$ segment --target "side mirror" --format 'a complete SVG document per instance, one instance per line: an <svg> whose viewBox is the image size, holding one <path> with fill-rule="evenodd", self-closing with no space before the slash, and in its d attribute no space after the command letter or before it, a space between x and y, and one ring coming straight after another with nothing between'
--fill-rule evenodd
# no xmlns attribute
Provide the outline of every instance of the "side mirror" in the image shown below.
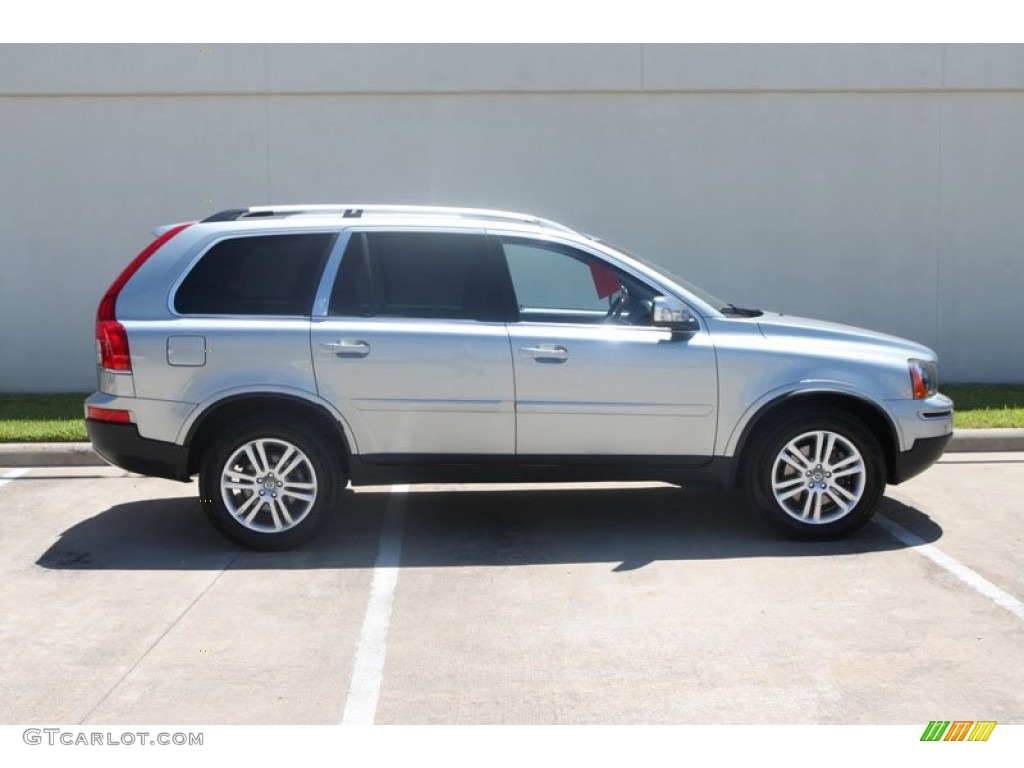
<svg viewBox="0 0 1024 768"><path fill-rule="evenodd" d="M656 327L662 327L671 330L674 335L686 335L696 333L700 328L699 321L683 303L672 297L658 296L653 299L652 318L652 324Z"/></svg>

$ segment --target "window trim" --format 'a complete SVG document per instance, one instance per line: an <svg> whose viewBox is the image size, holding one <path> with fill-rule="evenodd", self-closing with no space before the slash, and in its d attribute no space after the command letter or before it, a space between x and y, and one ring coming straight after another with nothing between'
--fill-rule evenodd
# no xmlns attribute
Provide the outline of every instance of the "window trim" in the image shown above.
<svg viewBox="0 0 1024 768"><path fill-rule="evenodd" d="M318 283L322 283L324 274L343 231L336 228L280 229L262 231L228 232L206 241L187 262L169 288L166 299L166 308L174 319L212 318L309 319L316 307L318 292L314 293L314 298L310 313L297 315L287 314L239 314L217 313L182 313L177 310L175 304L178 290L200 262L214 247L227 240L246 239L257 237L291 235L325 234L333 236L328 257L325 261Z"/></svg>
<svg viewBox="0 0 1024 768"><path fill-rule="evenodd" d="M311 317L316 318L329 317L329 308L330 300L344 253L347 248L353 234L354 229L346 229L341 231L335 241L334 245L325 265L317 291L314 297L313 306Z"/></svg>

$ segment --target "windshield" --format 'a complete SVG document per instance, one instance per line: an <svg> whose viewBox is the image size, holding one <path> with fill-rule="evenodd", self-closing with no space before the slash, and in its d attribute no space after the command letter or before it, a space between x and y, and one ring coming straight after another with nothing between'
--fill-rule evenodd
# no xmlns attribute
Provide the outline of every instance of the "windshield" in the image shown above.
<svg viewBox="0 0 1024 768"><path fill-rule="evenodd" d="M707 304L723 312L728 313L734 308L728 303L680 277L661 265L652 262L625 249L598 238L597 241L606 247L618 252L661 274Z"/></svg>

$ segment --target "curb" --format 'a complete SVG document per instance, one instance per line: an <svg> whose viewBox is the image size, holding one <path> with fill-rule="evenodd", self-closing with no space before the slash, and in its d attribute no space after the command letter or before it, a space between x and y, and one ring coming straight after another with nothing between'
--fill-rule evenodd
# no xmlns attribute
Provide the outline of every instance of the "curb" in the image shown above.
<svg viewBox="0 0 1024 768"><path fill-rule="evenodd" d="M87 442L71 443L41 443L18 443L0 444L0 466L9 467L70 466L102 466L108 464L92 450L91 444Z"/></svg>
<svg viewBox="0 0 1024 768"><path fill-rule="evenodd" d="M0 467L79 466L103 466L108 464L92 450L90 442L76 443L22 443L0 444ZM977 429L955 431L952 439L946 449L946 453L967 452L1003 452L1024 451L1024 429Z"/></svg>
<svg viewBox="0 0 1024 768"><path fill-rule="evenodd" d="M954 435L945 452L1001 452L1024 451L1024 429L972 429L954 431Z"/></svg>

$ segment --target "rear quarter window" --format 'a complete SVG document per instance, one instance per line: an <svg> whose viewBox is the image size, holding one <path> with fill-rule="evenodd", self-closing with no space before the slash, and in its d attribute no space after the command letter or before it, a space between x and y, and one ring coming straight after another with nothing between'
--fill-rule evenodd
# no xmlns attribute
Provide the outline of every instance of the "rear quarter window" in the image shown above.
<svg viewBox="0 0 1024 768"><path fill-rule="evenodd" d="M319 279L331 245L336 235L332 233L313 233L239 237L220 241L207 251L189 273L176 292L173 304L178 314L255 315L309 315Z"/></svg>

